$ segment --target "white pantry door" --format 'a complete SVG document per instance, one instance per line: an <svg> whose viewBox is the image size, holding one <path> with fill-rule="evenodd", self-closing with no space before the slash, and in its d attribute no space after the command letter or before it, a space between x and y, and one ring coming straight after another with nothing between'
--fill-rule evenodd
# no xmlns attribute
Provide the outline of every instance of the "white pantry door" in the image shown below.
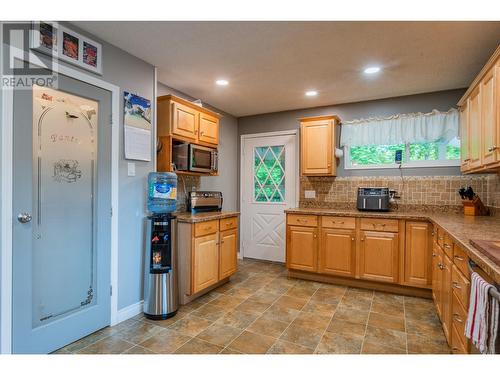
<svg viewBox="0 0 500 375"><path fill-rule="evenodd" d="M296 206L296 174L298 170L298 162L296 158L296 134L288 134L286 135L272 135L244 136L242 144L242 160L241 183L242 194L241 211L241 232L243 257L281 262L285 262L285 217L284 210Z"/></svg>

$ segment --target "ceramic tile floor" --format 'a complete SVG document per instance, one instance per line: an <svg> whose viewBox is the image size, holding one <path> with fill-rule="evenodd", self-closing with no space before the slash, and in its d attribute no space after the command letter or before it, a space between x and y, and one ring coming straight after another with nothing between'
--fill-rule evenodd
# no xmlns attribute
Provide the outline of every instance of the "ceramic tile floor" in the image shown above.
<svg viewBox="0 0 500 375"><path fill-rule="evenodd" d="M176 316L164 321L150 321L139 315L115 326L106 328L60 349L57 353L98 354L151 354L155 353L204 354L214 353L229 354L313 354L341 353L426 354L450 353L432 301L430 300L294 279L288 279L284 265L245 259L239 262L239 270L227 284L180 308Z"/></svg>

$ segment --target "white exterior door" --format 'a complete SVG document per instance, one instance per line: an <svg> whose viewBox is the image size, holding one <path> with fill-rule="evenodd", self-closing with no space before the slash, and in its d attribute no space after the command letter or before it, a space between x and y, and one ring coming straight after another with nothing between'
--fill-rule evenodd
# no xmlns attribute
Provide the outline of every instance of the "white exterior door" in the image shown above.
<svg viewBox="0 0 500 375"><path fill-rule="evenodd" d="M244 257L283 262L285 261L285 217L284 210L296 206L297 175L298 167L296 144L297 134L275 135L242 136L241 207L241 235L242 241L241 246Z"/></svg>

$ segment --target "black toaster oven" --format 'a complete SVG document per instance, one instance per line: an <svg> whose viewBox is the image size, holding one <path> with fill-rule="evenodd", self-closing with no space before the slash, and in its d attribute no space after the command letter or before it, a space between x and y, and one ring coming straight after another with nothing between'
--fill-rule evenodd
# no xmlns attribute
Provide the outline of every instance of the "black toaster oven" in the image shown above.
<svg viewBox="0 0 500 375"><path fill-rule="evenodd" d="M357 209L364 211L389 211L389 200L390 196L389 192L389 188L385 187L359 187L357 197Z"/></svg>

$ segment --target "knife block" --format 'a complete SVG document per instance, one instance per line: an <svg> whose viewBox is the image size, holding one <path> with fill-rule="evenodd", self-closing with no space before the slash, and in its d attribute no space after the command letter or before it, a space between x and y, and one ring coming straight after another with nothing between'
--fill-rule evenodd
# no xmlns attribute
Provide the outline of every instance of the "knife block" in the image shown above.
<svg viewBox="0 0 500 375"><path fill-rule="evenodd" d="M480 198L479 198L476 194L472 200L462 199L462 203L464 207L464 215L469 216L484 216L489 215L489 211L487 207L485 207Z"/></svg>

